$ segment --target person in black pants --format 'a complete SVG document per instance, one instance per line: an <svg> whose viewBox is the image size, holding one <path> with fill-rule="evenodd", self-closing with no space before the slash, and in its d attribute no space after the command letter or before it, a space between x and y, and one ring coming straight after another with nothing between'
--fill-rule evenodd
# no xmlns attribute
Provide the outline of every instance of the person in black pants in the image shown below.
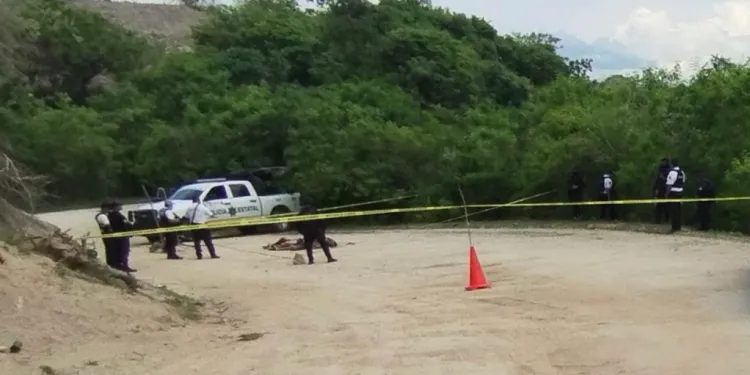
<svg viewBox="0 0 750 375"><path fill-rule="evenodd" d="M577 171L573 171L568 181L568 197L570 202L581 202L583 199L583 192L585 188L585 183L581 174ZM573 205L573 215L575 219L581 219L581 205Z"/></svg>
<svg viewBox="0 0 750 375"><path fill-rule="evenodd" d="M613 221L617 218L615 205L606 203L605 202L616 200L615 191L615 184L611 173L606 173L602 175L599 188L599 201L602 201L600 217L603 220L607 218Z"/></svg>
<svg viewBox="0 0 750 375"><path fill-rule="evenodd" d="M670 162L668 158L663 158L660 163L658 172L654 182L654 199L665 199L667 195L666 186L666 180L667 176L670 171ZM670 216L668 203L656 203L654 221L656 224L660 224L669 221Z"/></svg>
<svg viewBox="0 0 750 375"><path fill-rule="evenodd" d="M115 265L113 268L126 272L136 272L137 270L130 267L129 265L130 243L130 237L126 236L112 238L112 245L115 249L114 258ZM108 217L112 229L114 233L119 233L126 232L132 229L132 223L121 213L122 205L118 202L112 202L113 209L108 213Z"/></svg>
<svg viewBox="0 0 750 375"><path fill-rule="evenodd" d="M101 206L100 212L95 215L95 219L102 235L109 234L113 232L108 216L109 213L112 207L112 204L108 202L103 202ZM115 260L117 248L112 244L118 239L114 238L103 238L102 241L104 245L106 265L116 269L117 263Z"/></svg>
<svg viewBox="0 0 750 375"><path fill-rule="evenodd" d="M674 200L681 199L683 196L683 192L685 179L685 173L680 168L677 159L672 159L672 168L667 176L666 183L667 198ZM681 202L670 202L671 233L673 233L681 230L682 226L682 218L681 214L682 204Z"/></svg>
<svg viewBox="0 0 750 375"><path fill-rule="evenodd" d="M180 219L173 211L173 205L171 201L165 201L165 207L160 212L160 227L173 227L179 225ZM182 259L183 258L177 255L178 236L178 232L168 232L164 234L164 250L167 255L167 259L174 260Z"/></svg>
<svg viewBox="0 0 750 375"><path fill-rule="evenodd" d="M199 229L193 229L191 232L197 259L201 259L203 258L202 254L201 241L204 242L209 252L211 259L218 259L220 258L216 253L212 239L212 235L210 229L204 228ZM198 197L193 199L193 206L186 211L186 216L189 220L190 224L194 224L198 225L205 224L209 218L214 216L214 213L203 204Z"/></svg>
<svg viewBox="0 0 750 375"><path fill-rule="evenodd" d="M696 215L698 220L698 230L705 231L710 229L711 215L711 209L714 203L713 201L705 201L697 203ZM697 197L706 199L709 198L715 198L716 196L715 188L711 181L707 178L703 178L698 186Z"/></svg>
<svg viewBox="0 0 750 375"><path fill-rule="evenodd" d="M308 259L308 264L314 264L313 249L314 242L317 241L320 245L329 263L338 261L332 257L327 241L326 242L325 224L323 220L309 220L297 222L297 228L299 233L303 235L303 240ZM302 206L299 215L312 215L318 213L317 209L310 205Z"/></svg>

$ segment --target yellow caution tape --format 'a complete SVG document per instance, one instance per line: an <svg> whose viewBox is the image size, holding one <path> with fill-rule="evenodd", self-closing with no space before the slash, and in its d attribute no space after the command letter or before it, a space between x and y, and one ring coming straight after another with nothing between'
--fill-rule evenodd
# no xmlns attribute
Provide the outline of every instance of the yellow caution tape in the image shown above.
<svg viewBox="0 0 750 375"><path fill-rule="evenodd" d="M264 221L270 218L280 218L300 215L295 212L289 212L287 213L275 214L266 216L262 216L247 218L231 218L212 221L211 224L224 225L227 227L240 226L249 225L248 221L258 222L257 225L262 225ZM405 199L416 197L418 195L408 195L398 197L381 199L363 202L343 205L324 208L319 209L318 211L322 212L346 208L356 207ZM233 223L241 221L243 223L236 225ZM88 237L91 238L99 238L97 237Z"/></svg>
<svg viewBox="0 0 750 375"><path fill-rule="evenodd" d="M198 225L194 224L115 233L97 236L92 236L87 238L106 238L142 236L161 233L178 232L200 229L217 229L250 225L261 225L298 222L304 221L368 216L401 213L407 213L437 211L457 209L463 209L464 205L447 205L445 206L432 206L361 211L354 211L331 213L323 213L308 215L300 215L285 217L276 217L272 216L262 217L242 218L234 220L228 220L216 221ZM489 204L478 204L466 205L466 208L543 207L558 207L579 205L583 206L600 205L604 204L621 205L664 203L716 202L750 200L750 196L746 197L700 198L666 199L646 199L599 201L566 202L519 203Z"/></svg>

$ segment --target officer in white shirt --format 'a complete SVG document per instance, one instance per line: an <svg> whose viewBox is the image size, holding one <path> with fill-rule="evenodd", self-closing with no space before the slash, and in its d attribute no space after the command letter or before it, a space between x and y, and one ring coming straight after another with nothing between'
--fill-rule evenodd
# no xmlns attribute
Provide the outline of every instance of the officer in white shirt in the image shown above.
<svg viewBox="0 0 750 375"><path fill-rule="evenodd" d="M108 234L113 232L108 216L108 214L112 208L112 204L108 202L101 203L100 211L95 215L95 219L99 227L101 234ZM113 246L113 238L103 238L102 240L104 245L105 255L105 260L107 265L114 268L117 264L115 260L116 250Z"/></svg>
<svg viewBox="0 0 750 375"><path fill-rule="evenodd" d="M611 172L603 174L600 182L599 191L599 201L611 201L615 199L614 181ZM601 205L601 211L600 218L603 219L608 218L611 220L616 220L616 215L615 208L613 204L605 204L607 203Z"/></svg>
<svg viewBox="0 0 750 375"><path fill-rule="evenodd" d="M684 183L686 179L685 173L679 167L677 159L672 159L672 167L666 178L665 188L668 199L680 199L683 197ZM682 225L681 208L681 202L670 202L671 233L681 230Z"/></svg>
<svg viewBox="0 0 750 375"><path fill-rule="evenodd" d="M217 259L220 257L216 254L212 239L210 229L195 229L191 231L197 259L202 259L202 250L200 242L203 241L208 249L210 255L212 259ZM214 216L214 213L210 210L201 202L199 197L193 198L193 204L187 211L185 216L189 219L190 224L203 224L207 222L209 218Z"/></svg>
<svg viewBox="0 0 750 375"><path fill-rule="evenodd" d="M179 216L174 213L173 208L173 204L171 201L167 200L164 208L160 210L159 218L161 227L167 227L179 225L180 220ZM177 255L178 232L169 232L164 234L164 250L167 254L167 259L179 260L183 258Z"/></svg>

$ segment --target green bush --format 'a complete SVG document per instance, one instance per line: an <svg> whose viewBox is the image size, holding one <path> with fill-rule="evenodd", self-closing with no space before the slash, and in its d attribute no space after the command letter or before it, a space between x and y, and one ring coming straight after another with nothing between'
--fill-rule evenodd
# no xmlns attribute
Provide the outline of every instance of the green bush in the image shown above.
<svg viewBox="0 0 750 375"><path fill-rule="evenodd" d="M614 76L599 82L586 76L590 61L570 61L557 54L557 39L548 35L499 35L485 20L449 12L416 0L382 0L376 5L364 0L332 0L316 11L303 11L287 0L247 0L235 6L209 7L205 21L194 28L194 52L154 53L156 46L98 16L56 0L33 0L21 3L19 16L5 28L17 27L4 50L25 51L21 68L0 70L0 129L21 160L52 179L51 191L65 201L141 194L141 185L162 186L184 179L265 165L290 165L290 181L319 206L330 206L418 193L410 205L460 203L457 188L461 186L470 203L504 202L552 189L558 193L547 198L565 199L565 180L573 167L586 174L591 198L602 171L614 171L622 198L649 198L657 162L664 156L677 156L688 175L687 188L691 193L700 175L713 178L721 195L744 195L749 185L750 113L750 68L718 57L687 82L671 71L647 70L634 77ZM747 231L750 203L719 204L720 224L722 228ZM517 210L497 215L568 216L568 209ZM650 219L651 206L622 208L629 219ZM430 213L402 216L393 220L446 218L456 213ZM92 79L104 76L116 81L101 90L91 90Z"/></svg>

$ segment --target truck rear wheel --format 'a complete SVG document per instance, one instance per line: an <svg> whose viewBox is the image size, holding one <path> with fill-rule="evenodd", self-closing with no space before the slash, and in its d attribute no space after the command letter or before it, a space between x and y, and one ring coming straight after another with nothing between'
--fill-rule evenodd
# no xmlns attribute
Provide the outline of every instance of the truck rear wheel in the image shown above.
<svg viewBox="0 0 750 375"><path fill-rule="evenodd" d="M286 222L281 222L283 223L279 223L269 224L274 232L283 232L288 231L290 227L290 223ZM273 208L271 215L276 215L287 214L291 212L286 206L278 206Z"/></svg>

